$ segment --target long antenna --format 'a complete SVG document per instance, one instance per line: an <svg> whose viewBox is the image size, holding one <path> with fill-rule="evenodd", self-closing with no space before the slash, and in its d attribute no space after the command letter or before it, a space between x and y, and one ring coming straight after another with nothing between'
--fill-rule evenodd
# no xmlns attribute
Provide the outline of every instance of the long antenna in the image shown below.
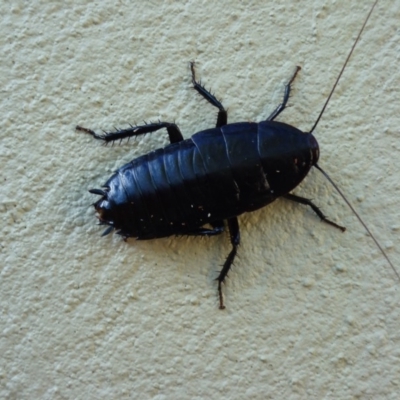
<svg viewBox="0 0 400 400"><path fill-rule="evenodd" d="M400 282L400 275L378 241L356 211L351 204L347 199L339 188L329 176L318 164L313 164L328 180L333 186L346 203L370 236L376 245L391 267ZM371 8L351 49L340 72L330 93L318 117L309 133L313 132L318 124L332 96L353 52L370 17L378 1L376 0Z"/></svg>
<svg viewBox="0 0 400 400"><path fill-rule="evenodd" d="M309 133L312 133L315 129L319 122L332 96L341 77L355 48L367 23L378 1L379 0L376 0L373 5L368 15L365 20L359 33L350 51L335 83L322 109L318 117Z"/></svg>
<svg viewBox="0 0 400 400"><path fill-rule="evenodd" d="M364 227L383 255L384 256L396 275L400 282L400 275L387 255L383 249L370 230L350 203L339 188L329 176L318 164L314 164L314 167L321 171L321 172L328 180L347 204L357 218Z"/></svg>

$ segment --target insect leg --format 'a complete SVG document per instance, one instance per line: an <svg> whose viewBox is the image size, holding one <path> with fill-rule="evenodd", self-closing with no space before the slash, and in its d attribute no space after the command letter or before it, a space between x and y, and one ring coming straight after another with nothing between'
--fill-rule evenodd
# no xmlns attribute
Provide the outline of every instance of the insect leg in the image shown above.
<svg viewBox="0 0 400 400"><path fill-rule="evenodd" d="M285 109L290 96L291 86L301 67L297 66L295 71L292 77L285 87L283 102L280 104L278 106L273 112L267 119L267 121L272 121Z"/></svg>
<svg viewBox="0 0 400 400"><path fill-rule="evenodd" d="M339 225L328 219L315 204L313 204L311 200L292 194L290 194L290 193L283 196L281 196L289 200L302 204L310 206L315 213L319 216L322 221L335 227L339 229L343 232L347 229L346 228Z"/></svg>
<svg viewBox="0 0 400 400"><path fill-rule="evenodd" d="M188 232L184 232L183 235L198 236L213 236L221 234L224 230L224 227L223 220L217 220L219 221L214 221L209 224L212 226L212 229L209 229L201 227L195 229Z"/></svg>
<svg viewBox="0 0 400 400"><path fill-rule="evenodd" d="M185 232L183 233L184 235L193 236L215 236L220 234L225 230L222 228L215 228L211 229L203 228L196 228L198 229L189 232Z"/></svg>
<svg viewBox="0 0 400 400"><path fill-rule="evenodd" d="M210 222L210 224L214 229L215 231L219 231L221 234L224 230L224 221L222 220L218 220L216 221Z"/></svg>
<svg viewBox="0 0 400 400"><path fill-rule="evenodd" d="M163 128L166 128L170 139L170 143L174 143L182 141L183 137L177 125L173 123L159 121L155 123L151 123L139 126L132 126L126 129L116 130L116 132L106 132L100 135L89 129L80 126L76 126L76 130L84 132L92 135L95 139L102 140L106 143L127 138L141 135L153 132Z"/></svg>
<svg viewBox="0 0 400 400"><path fill-rule="evenodd" d="M190 61L190 65L192 76L192 81L194 89L205 99L211 104L219 109L217 120L216 127L220 127L227 124L227 112L220 101L217 100L215 96L208 91L204 86L202 86L200 81L198 82L196 81L195 72L195 63Z"/></svg>
<svg viewBox="0 0 400 400"><path fill-rule="evenodd" d="M237 252L238 247L240 243L240 234L238 221L236 217L227 219L230 236L230 240L232 245L232 249L229 254L217 279L218 283L218 290L220 305L220 310L225 308L223 300L222 285L232 265Z"/></svg>

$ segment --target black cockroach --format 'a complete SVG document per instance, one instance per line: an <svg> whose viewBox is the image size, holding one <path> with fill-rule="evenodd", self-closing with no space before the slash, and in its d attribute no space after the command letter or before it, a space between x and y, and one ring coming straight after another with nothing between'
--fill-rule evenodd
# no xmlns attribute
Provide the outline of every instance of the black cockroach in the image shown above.
<svg viewBox="0 0 400 400"><path fill-rule="evenodd" d="M317 164L319 157L319 146L313 134L371 14L377 2L375 1L357 37L329 96L312 129L306 133L292 126L275 120L286 107L293 82L300 68L299 66L286 86L282 102L266 120L258 123L246 122L227 124L227 112L219 100L196 80L194 62L190 63L192 82L194 88L202 97L219 110L215 128L196 133L190 138L185 140L176 124L160 121L100 135L89 129L77 126L77 130L85 132L106 143L152 132L165 128L169 136L170 144L133 160L116 171L101 189L91 189L90 193L102 196L94 204L100 223L109 226L104 235L115 229L123 238L134 237L139 240L159 238L174 235L211 236L221 234L226 220L229 230L232 248L217 278L220 308L224 308L222 285L235 258L240 241L238 217L242 213L256 210L269 204L280 197L309 206L325 222L343 231L346 229L329 220L310 200L291 193L307 175L312 166L318 168L332 183L362 223L399 278L398 273L377 241L337 187Z"/></svg>

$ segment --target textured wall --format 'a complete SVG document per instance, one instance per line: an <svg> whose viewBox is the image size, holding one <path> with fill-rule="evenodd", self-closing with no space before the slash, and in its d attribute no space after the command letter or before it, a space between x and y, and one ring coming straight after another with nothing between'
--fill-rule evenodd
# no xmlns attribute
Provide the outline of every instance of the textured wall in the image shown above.
<svg viewBox="0 0 400 400"><path fill-rule="evenodd" d="M98 130L108 130L144 120L176 120L185 136L214 125L216 112L190 88L188 61L197 60L199 77L223 100L232 121L265 119L281 99L283 85L298 64L302 66L290 105L280 119L306 130L313 124L369 9L371 1L237 2L105 2L2 2L0 28L2 55L0 63L2 213L0 297L1 316L0 398L177 398L261 399L296 398L396 398L400 390L400 283L365 231L320 173L312 171L296 193L314 199L327 215L349 228L344 234L324 224L307 208L281 200L263 210L240 217L243 246L225 287L227 310L219 311L214 278L229 250L228 234L215 238L169 238L157 241L124 243L116 234L101 238L91 205L95 197L86 190L103 184L112 171L128 160L167 143L166 134L156 134L108 148L73 129L77 123ZM399 40L400 2L394 1L379 2L341 82L315 134L320 144L322 165L352 201L399 270L400 214L398 200L400 193Z"/></svg>

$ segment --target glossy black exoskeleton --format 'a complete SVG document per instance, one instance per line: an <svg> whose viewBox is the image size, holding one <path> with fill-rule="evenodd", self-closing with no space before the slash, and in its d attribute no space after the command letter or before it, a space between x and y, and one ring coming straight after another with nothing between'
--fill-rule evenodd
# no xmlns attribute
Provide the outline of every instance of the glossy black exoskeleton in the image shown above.
<svg viewBox="0 0 400 400"><path fill-rule="evenodd" d="M310 206L322 220L341 230L345 229L326 218L316 205L309 200L291 193L305 177L313 166L318 167L319 149L317 141L312 134L330 98L354 48L376 3L375 2L364 24L326 103L309 134L275 119L286 107L293 82L300 68L299 66L286 86L283 101L266 120L258 123L244 122L228 124L226 110L219 100L196 80L194 62L190 63L193 87L202 97L219 110L216 127L196 133L190 139L184 139L177 125L169 122L157 122L99 135L91 130L77 126L78 130L91 134L95 138L107 143L156 131L163 128L167 130L171 144L139 157L118 169L100 189L93 189L89 191L102 197L94 203L100 223L109 226L105 235L114 229L125 238L132 237L141 240L158 238L174 235L212 236L223 233L225 220L229 229L232 248L217 279L221 310L225 307L221 287L235 258L240 241L239 225L237 217L243 213L256 210L269 204L279 197ZM373 239L393 268L392 264L372 234ZM368 228L356 214L369 233Z"/></svg>

